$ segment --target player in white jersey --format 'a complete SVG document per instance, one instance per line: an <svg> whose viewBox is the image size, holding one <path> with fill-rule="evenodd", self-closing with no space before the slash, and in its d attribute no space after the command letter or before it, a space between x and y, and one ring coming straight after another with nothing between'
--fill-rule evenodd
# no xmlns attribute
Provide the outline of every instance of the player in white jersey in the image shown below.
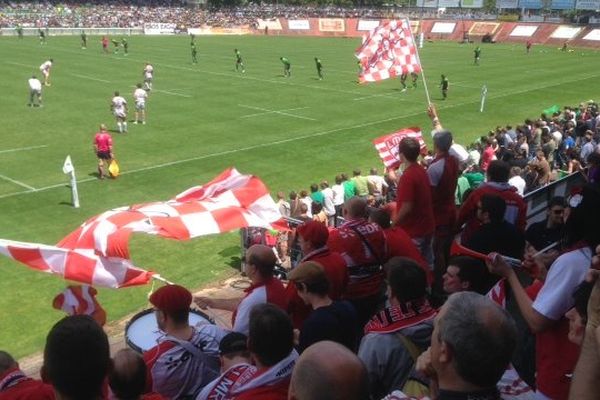
<svg viewBox="0 0 600 400"><path fill-rule="evenodd" d="M146 100L148 96L147 92L142 88L142 84L138 83L134 92L133 95L135 103L135 119L134 124L138 124L138 122L145 124L146 115L145 106Z"/></svg>
<svg viewBox="0 0 600 400"><path fill-rule="evenodd" d="M118 91L115 91L114 96L111 102L111 109L116 119L119 132L122 133L127 132L127 112L128 110L127 105L127 101L122 97Z"/></svg>
<svg viewBox="0 0 600 400"><path fill-rule="evenodd" d="M44 85L46 86L50 86L50 72L53 65L53 59L50 59L46 61L39 67L40 71L44 77Z"/></svg>
<svg viewBox="0 0 600 400"><path fill-rule="evenodd" d="M154 73L153 67L150 63L146 63L146 64L143 71L144 81L144 89L148 92L152 90L153 80L153 71Z"/></svg>
<svg viewBox="0 0 600 400"><path fill-rule="evenodd" d="M28 82L30 93L28 106L31 107L42 107L42 85L39 79L34 75L28 80Z"/></svg>

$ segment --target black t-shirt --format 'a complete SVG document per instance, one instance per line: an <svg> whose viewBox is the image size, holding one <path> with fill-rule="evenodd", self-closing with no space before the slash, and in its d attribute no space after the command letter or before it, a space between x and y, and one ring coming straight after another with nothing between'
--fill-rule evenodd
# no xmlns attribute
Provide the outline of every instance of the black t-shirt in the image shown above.
<svg viewBox="0 0 600 400"><path fill-rule="evenodd" d="M330 340L341 344L347 347L352 351L356 351L357 345L357 334L358 322L356 312L352 304L346 301L334 301L331 305L318 308L312 311L303 324L300 333L300 338L298 350L300 353L309 346L317 342L325 340Z"/></svg>
<svg viewBox="0 0 600 400"><path fill-rule="evenodd" d="M553 243L559 241L563 236L564 232L562 224L553 228L546 228L546 221L540 221L542 222L535 223L528 227L526 231L525 237L528 242L531 243L536 250L540 250Z"/></svg>

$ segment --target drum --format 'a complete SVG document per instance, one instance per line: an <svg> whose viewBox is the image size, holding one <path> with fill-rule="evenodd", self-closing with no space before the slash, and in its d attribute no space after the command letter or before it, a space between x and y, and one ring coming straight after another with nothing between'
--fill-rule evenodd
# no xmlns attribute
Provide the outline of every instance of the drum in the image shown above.
<svg viewBox="0 0 600 400"><path fill-rule="evenodd" d="M161 338L167 334L159 329L153 309L147 309L135 315L127 324L125 330L125 339L128 346L137 352L142 353L156 346ZM189 312L189 322L190 326L199 326L205 324L215 324L210 317L202 312L194 309Z"/></svg>

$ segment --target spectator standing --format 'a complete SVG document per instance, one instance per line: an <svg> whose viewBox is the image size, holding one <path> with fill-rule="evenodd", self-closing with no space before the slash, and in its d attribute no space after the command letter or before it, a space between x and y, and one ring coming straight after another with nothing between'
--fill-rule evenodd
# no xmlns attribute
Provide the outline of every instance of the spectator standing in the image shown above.
<svg viewBox="0 0 600 400"><path fill-rule="evenodd" d="M516 189L518 194L522 196L524 195L526 184L525 180L521 177L522 169L517 166L513 166L510 170L510 178L508 181L509 185L510 185Z"/></svg>
<svg viewBox="0 0 600 400"><path fill-rule="evenodd" d="M281 191L277 193L277 204L280 214L284 217L290 217L291 215L291 208L290 203L285 200L285 196L284 192Z"/></svg>
<svg viewBox="0 0 600 400"><path fill-rule="evenodd" d="M412 138L404 138L400 143L399 147L400 159L406 167L398 182L397 191L397 212L394 224L404 229L409 235L430 267L432 267L434 261L432 243L435 226L435 221L433 212L431 188L428 176L423 167L417 162L420 152L420 146L417 140Z"/></svg>
<svg viewBox="0 0 600 400"><path fill-rule="evenodd" d="M327 216L328 220L327 226L335 226L335 220L336 212L334 204L334 192L329 186L328 182L325 180L323 180L320 185L321 189L321 193L323 196L323 210Z"/></svg>
<svg viewBox="0 0 600 400"><path fill-rule="evenodd" d="M560 241L564 235L564 216L566 205L565 198L556 196L552 198L548 205L546 220L531 224L527 229L525 235L526 240L538 251L543 249L553 243Z"/></svg>
<svg viewBox="0 0 600 400"><path fill-rule="evenodd" d="M367 176L367 180L369 189L369 193L375 197L376 202L382 202L387 194L388 187L387 183L383 177L379 175L376 168L372 168L370 171L370 175Z"/></svg>
<svg viewBox="0 0 600 400"><path fill-rule="evenodd" d="M126 348L118 351L112 359L112 367L108 375L108 382L111 394L110 398L116 400L164 400L165 398L156 393L143 394L146 384L147 369L142 356L131 349Z"/></svg>
<svg viewBox="0 0 600 400"><path fill-rule="evenodd" d="M345 193L343 183L343 179L341 175L336 175L335 180L335 185L332 186L333 196L333 200L336 216L341 216L345 197ZM331 226L337 226L337 222L335 224Z"/></svg>
<svg viewBox="0 0 600 400"><path fill-rule="evenodd" d="M344 201L348 201L348 200L356 195L357 195L356 184L354 180L349 180L347 174L343 173L341 175L344 189Z"/></svg>
<svg viewBox="0 0 600 400"><path fill-rule="evenodd" d="M368 179L366 176L362 176L360 168L353 171L353 178L351 179L355 184L355 192L357 196L365 197L369 194L368 183Z"/></svg>

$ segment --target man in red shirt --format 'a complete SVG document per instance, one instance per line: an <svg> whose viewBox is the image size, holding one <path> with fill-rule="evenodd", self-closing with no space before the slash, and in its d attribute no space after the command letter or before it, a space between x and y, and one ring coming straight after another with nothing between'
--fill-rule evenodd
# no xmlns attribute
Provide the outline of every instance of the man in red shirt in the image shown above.
<svg viewBox="0 0 600 400"><path fill-rule="evenodd" d="M246 295L242 297L225 299L226 298L195 297L194 302L201 308L205 309L208 307L226 310L233 312L232 319L233 331L239 332L248 335L250 313L253 307L259 304L271 303L279 307L285 311L287 308L287 299L285 293L285 288L280 280L273 276L273 272L276 262L276 257L272 249L265 245L256 244L250 247L246 253L245 268L246 275L250 278L252 285L246 290Z"/></svg>
<svg viewBox="0 0 600 400"><path fill-rule="evenodd" d="M488 194L501 197L506 203L506 210L504 215L504 219L513 225L523 233L526 226L526 221L527 205L521 196L517 193L517 189L510 185L508 182L510 171L510 167L506 162L499 160L495 160L491 162L487 172L487 181L470 194L467 199L460 208L457 221L457 229L461 228L463 224L466 224L462 233L461 242L465 243L469 241L474 232L480 228L481 223L477 217L477 206L480 202L482 196Z"/></svg>
<svg viewBox="0 0 600 400"><path fill-rule="evenodd" d="M374 313L382 300L383 292L383 276L382 265L389 259L384 232L378 225L367 221L367 203L365 198L355 196L348 200L343 206L343 216L346 222L330 232L327 245L331 251L340 253L348 265L349 281L344 298L350 301L356 308L359 324L366 322Z"/></svg>
<svg viewBox="0 0 600 400"><path fill-rule="evenodd" d="M329 297L333 300L337 300L341 299L348 283L348 272L346 263L342 256L338 253L330 251L326 244L329 237L329 231L322 223L315 221L309 221L297 227L298 242L304 256L297 265L307 261L312 261L318 263L323 267L329 283ZM300 329L304 320L309 315L312 310L298 295L295 285L288 285L286 288L286 295L288 302L288 313L291 317L295 328Z"/></svg>
<svg viewBox="0 0 600 400"><path fill-rule="evenodd" d="M488 168L491 162L496 159L496 155L494 146L493 145L495 140L490 137L486 138L486 146L483 151L482 156L481 163L481 167L483 171L487 171Z"/></svg>
<svg viewBox="0 0 600 400"><path fill-rule="evenodd" d="M12 356L4 351L0 351L0 400L52 400L55 398L52 386L26 376Z"/></svg>
<svg viewBox="0 0 600 400"><path fill-rule="evenodd" d="M94 149L98 159L98 171L99 179L103 179L108 173L106 169L110 163L113 158L112 145L112 137L108 132L105 124L100 124L100 131L95 134L94 143Z"/></svg>
<svg viewBox="0 0 600 400"><path fill-rule="evenodd" d="M432 268L434 260L433 256L432 243L435 225L432 202L431 188L427 174L423 167L417 162L420 152L419 142L413 138L405 138L400 142L399 149L400 160L406 167L398 182L397 189L397 212L394 224L404 229L411 238L428 264Z"/></svg>

